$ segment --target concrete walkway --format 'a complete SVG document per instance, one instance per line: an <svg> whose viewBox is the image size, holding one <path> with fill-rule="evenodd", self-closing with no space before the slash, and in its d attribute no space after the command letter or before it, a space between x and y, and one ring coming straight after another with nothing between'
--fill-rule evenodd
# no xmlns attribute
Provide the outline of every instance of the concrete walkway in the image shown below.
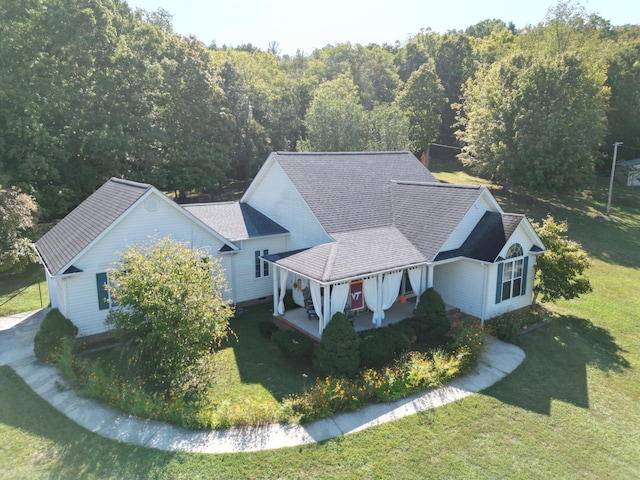
<svg viewBox="0 0 640 480"><path fill-rule="evenodd" d="M357 412L338 414L305 426L278 424L261 427L232 428L218 431L190 431L157 421L145 420L122 413L95 400L79 397L71 389L60 391L59 385L67 385L55 368L38 363L33 353L33 338L47 309L0 319L0 365L10 365L34 391L69 418L85 428L104 437L132 444L171 451L214 453L246 452L296 446L327 440L342 435L362 430L464 398L489 387L513 371L524 359L525 353L518 347L490 338L476 371L464 377L458 378L444 386L391 403L370 405Z"/></svg>

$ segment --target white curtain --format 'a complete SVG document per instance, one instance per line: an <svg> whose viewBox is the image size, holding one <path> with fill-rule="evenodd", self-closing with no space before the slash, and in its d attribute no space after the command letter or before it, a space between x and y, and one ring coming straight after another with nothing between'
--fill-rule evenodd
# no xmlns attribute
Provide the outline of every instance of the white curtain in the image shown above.
<svg viewBox="0 0 640 480"><path fill-rule="evenodd" d="M391 307L399 295L399 291L402 279L402 271L388 273L384 275L382 291L382 304L383 312ZM382 313L383 317L384 319L384 313Z"/></svg>
<svg viewBox="0 0 640 480"><path fill-rule="evenodd" d="M284 269L280 269L280 291L279 296L278 311L279 315L284 315L285 312L284 299L286 292L286 284L288 275L288 271Z"/></svg>
<svg viewBox="0 0 640 480"><path fill-rule="evenodd" d="M341 284L337 284L332 286L331 299L331 319L337 312L343 312L349 295L349 283L343 283Z"/></svg>
<svg viewBox="0 0 640 480"><path fill-rule="evenodd" d="M368 308L373 312L372 323L376 324L378 317L377 307L378 303L378 298L377 277L371 277L365 279L363 283L363 289L364 299Z"/></svg>
<svg viewBox="0 0 640 480"><path fill-rule="evenodd" d="M320 284L310 279L309 286L313 303L314 309L319 319L319 323L321 326L325 324L323 323L322 302L322 295L321 291Z"/></svg>
<svg viewBox="0 0 640 480"><path fill-rule="evenodd" d="M412 290L417 295L416 302L416 306L418 305L420 296L424 291L424 287L422 284L423 270L426 266L422 266L408 269L408 274Z"/></svg>

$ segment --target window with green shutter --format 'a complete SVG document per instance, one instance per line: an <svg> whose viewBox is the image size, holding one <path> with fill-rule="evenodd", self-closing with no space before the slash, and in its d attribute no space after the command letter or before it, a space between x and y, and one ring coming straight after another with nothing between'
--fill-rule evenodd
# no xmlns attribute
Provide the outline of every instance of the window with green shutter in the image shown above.
<svg viewBox="0 0 640 480"><path fill-rule="evenodd" d="M108 284L108 278L106 273L97 273L96 276L98 299L99 310L104 310L110 307L109 295Z"/></svg>

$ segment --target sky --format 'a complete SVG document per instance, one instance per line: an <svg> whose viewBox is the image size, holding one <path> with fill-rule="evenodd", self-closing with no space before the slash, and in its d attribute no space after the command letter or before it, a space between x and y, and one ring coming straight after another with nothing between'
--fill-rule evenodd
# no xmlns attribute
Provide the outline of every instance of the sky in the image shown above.
<svg viewBox="0 0 640 480"><path fill-rule="evenodd" d="M186 36L192 34L207 45L214 41L219 46L236 46L249 43L262 50L266 50L271 42L277 42L281 55L293 55L299 50L309 55L314 49L346 42L354 44L393 44L397 41L402 43L426 27L440 33L452 30L462 30L483 20L497 18L507 23L513 22L517 29L542 22L549 8L557 4L554 0L326 0L311 2L299 0L126 0L130 7L153 11L164 9L172 15L174 32ZM614 25L640 24L640 0L584 0L580 3L589 13L596 13Z"/></svg>

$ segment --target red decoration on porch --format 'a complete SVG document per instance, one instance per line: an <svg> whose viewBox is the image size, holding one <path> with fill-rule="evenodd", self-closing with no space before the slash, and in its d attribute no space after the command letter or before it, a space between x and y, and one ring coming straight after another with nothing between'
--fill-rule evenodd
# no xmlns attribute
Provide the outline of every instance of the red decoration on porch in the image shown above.
<svg viewBox="0 0 640 480"><path fill-rule="evenodd" d="M351 310L356 310L364 308L363 282L362 280L351 282L350 287L350 298Z"/></svg>

